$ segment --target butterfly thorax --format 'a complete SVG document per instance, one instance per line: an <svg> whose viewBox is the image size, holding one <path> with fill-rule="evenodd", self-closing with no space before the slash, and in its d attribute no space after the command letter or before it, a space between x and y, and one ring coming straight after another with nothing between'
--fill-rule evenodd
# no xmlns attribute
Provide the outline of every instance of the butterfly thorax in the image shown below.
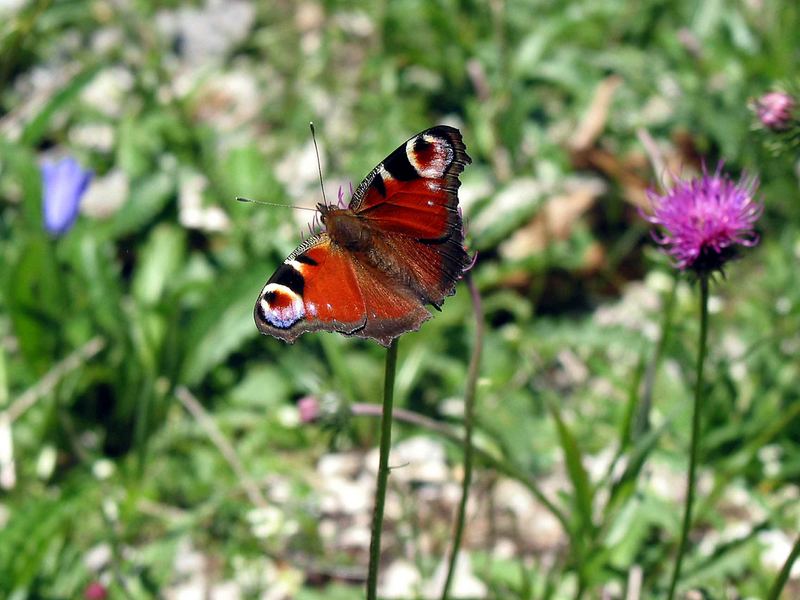
<svg viewBox="0 0 800 600"><path fill-rule="evenodd" d="M361 263L375 269L390 278L398 282L402 282L406 285L413 285L411 275L403 276L402 270L395 259L395 250L389 246L386 236L377 231L369 224L368 220L360 216L348 208L340 208L320 206L321 219L325 226L332 245L340 247L359 259Z"/></svg>
<svg viewBox="0 0 800 600"><path fill-rule="evenodd" d="M320 205L321 220L325 225L332 243L351 252L364 252L370 249L374 243L371 229L363 220L348 208L338 208Z"/></svg>

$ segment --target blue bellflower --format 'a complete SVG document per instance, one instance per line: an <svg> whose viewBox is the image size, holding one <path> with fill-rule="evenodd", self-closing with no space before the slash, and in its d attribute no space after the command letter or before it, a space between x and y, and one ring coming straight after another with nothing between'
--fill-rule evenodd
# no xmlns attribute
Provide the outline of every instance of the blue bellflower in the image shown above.
<svg viewBox="0 0 800 600"><path fill-rule="evenodd" d="M80 201L85 192L92 177L92 171L84 170L74 158L68 157L55 163L47 162L41 166L43 185L43 207L44 227L51 235L60 236L67 232L72 226L77 218Z"/></svg>

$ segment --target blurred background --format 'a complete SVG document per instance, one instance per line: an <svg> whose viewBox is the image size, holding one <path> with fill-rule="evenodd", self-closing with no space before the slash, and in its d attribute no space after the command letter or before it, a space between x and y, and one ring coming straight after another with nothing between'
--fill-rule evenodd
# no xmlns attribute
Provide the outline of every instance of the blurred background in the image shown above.
<svg viewBox="0 0 800 600"><path fill-rule="evenodd" d="M760 244L714 284L697 522L684 572L686 584L713 598L761 597L783 562L799 528L800 212L797 149L775 154L749 107L753 99L798 74L800 6L792 0L525 1L521 0L273 1L1 1L0 6L0 596L11 598L349 599L362 598L374 485L378 418L384 351L375 344L324 333L305 335L292 346L258 335L251 313L261 286L295 245L313 213L234 202L236 195L307 207L321 201L308 122L316 124L327 197L356 184L378 161L416 132L441 122L460 128L473 162L463 174L460 195L487 326L477 405L478 462L454 596L497 598L648 598L663 593L679 530L698 327L695 290L656 249L639 212L667 170L689 174L724 159L726 172L759 174L764 207ZM464 386L476 326L468 291L462 284L433 320L401 339L396 402L402 418L396 421L380 587L385 598L438 597L463 470L460 447ZM58 189L41 168L69 165ZM800 597L798 570L784 597Z"/></svg>

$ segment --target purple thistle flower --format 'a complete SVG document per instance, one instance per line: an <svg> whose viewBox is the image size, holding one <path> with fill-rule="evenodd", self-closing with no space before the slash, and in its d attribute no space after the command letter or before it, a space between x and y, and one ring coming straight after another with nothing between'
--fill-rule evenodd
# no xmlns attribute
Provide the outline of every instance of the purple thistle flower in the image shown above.
<svg viewBox="0 0 800 600"><path fill-rule="evenodd" d="M55 236L63 235L71 228L77 218L80 201L87 188L92 176L92 172L82 168L74 158L68 157L55 163L47 162L43 164L41 168L43 187L43 208L44 226L47 231Z"/></svg>
<svg viewBox="0 0 800 600"><path fill-rule="evenodd" d="M776 92L778 91L765 94L758 99L755 104L755 110L758 117L763 126L774 131L782 131L788 128L791 124L795 106L795 102L792 96L784 92Z"/></svg>
<svg viewBox="0 0 800 600"><path fill-rule="evenodd" d="M759 183L755 177L744 177L737 183L722 173L722 162L713 174L709 174L704 165L702 176L688 181L675 181L673 186L664 196L648 190L648 196L652 206L652 214L641 214L646 220L661 227L661 231L653 233L653 238L674 259L676 268L683 270L692 270L700 274L706 274L721 269L725 262L736 255L737 246L752 247L759 241L753 226L761 214L764 206L753 198Z"/></svg>

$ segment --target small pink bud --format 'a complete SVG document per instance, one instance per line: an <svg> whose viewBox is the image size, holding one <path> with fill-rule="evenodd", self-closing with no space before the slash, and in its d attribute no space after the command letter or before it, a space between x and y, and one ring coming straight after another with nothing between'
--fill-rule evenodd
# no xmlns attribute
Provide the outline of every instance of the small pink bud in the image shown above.
<svg viewBox="0 0 800 600"><path fill-rule="evenodd" d="M320 404L316 397L312 396L305 396L298 401L297 406L299 413L300 419L302 423L311 423L320 417Z"/></svg>
<svg viewBox="0 0 800 600"><path fill-rule="evenodd" d="M795 102L791 95L784 92L771 92L762 96L756 103L756 113L760 121L765 127L774 131L779 131L787 129L791 123L792 119L792 112L795 106Z"/></svg>
<svg viewBox="0 0 800 600"><path fill-rule="evenodd" d="M108 592L105 586L97 581L93 581L86 587L84 592L84 596L86 600L104 600L108 597Z"/></svg>

